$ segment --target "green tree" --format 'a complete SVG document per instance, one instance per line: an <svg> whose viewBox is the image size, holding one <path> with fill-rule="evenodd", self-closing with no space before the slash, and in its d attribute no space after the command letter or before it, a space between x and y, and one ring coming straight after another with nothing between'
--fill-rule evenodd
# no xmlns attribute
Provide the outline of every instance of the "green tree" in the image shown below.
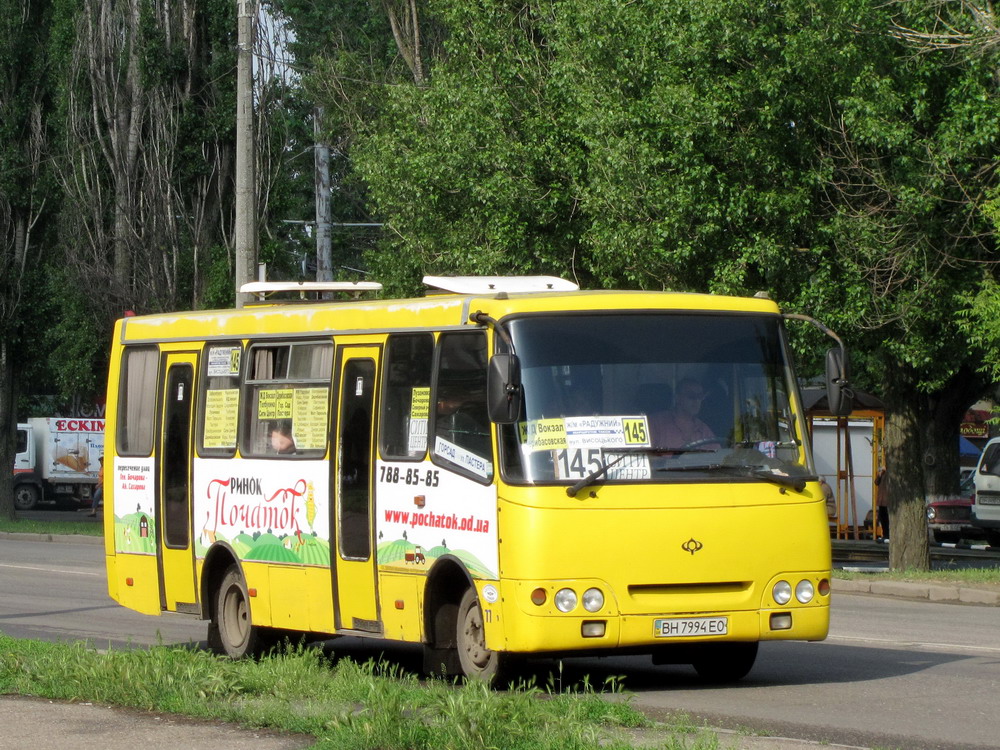
<svg viewBox="0 0 1000 750"><path fill-rule="evenodd" d="M56 205L50 194L44 157L48 135L45 122L51 108L48 50L52 19L50 4L37 0L4 0L0 5L0 68L6 72L0 84L0 260L0 466L9 467L0 473L0 517L13 518L14 512L10 467L13 463L17 400L21 384L30 367L29 353L38 345L33 335L35 302L40 296L39 269L44 257L47 221Z"/></svg>
<svg viewBox="0 0 1000 750"><path fill-rule="evenodd" d="M1000 124L990 61L949 50L918 50L900 29L932 24L938 3L888 5L868 0L767 4L731 0L597 3L590 0L519 3L442 0L431 7L448 34L422 86L395 86L368 101L370 117L356 128L353 164L390 231L369 263L398 290L413 289L421 272L552 272L572 275L587 284L741 293L767 290L789 309L815 314L837 328L855 352L857 381L881 393L888 405L887 439L894 567L927 567L924 498L953 490L957 477L957 426L963 411L985 387L974 371L980 356L955 325L966 295L978 288L994 253L993 237L980 209L995 180L993 166Z"/></svg>

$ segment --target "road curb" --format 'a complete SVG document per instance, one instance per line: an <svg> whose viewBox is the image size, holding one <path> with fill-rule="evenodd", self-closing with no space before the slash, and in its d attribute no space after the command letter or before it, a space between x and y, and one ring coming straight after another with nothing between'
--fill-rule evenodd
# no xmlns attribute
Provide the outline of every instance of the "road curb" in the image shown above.
<svg viewBox="0 0 1000 750"><path fill-rule="evenodd" d="M859 579L847 579L833 578L832 588L834 592L864 594L888 597L930 601L940 603L967 604L1000 607L1000 590L984 589L958 585L894 581L867 581Z"/></svg>

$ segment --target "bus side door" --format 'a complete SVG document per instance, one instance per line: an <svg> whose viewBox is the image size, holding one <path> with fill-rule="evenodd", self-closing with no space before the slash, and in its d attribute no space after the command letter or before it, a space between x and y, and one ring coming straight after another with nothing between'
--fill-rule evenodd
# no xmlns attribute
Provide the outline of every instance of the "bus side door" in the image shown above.
<svg viewBox="0 0 1000 750"><path fill-rule="evenodd" d="M156 436L158 463L156 512L158 517L156 527L158 531L157 552L161 610L198 612L195 578L195 570L191 531L192 423L197 355L193 353L167 353L164 357L162 389L160 395L160 428Z"/></svg>
<svg viewBox="0 0 1000 750"><path fill-rule="evenodd" d="M332 447L331 484L335 512L331 513L331 557L334 562L334 600L337 629L382 633L376 590L376 557L374 553L373 508L373 461L377 371L381 351L379 346L348 346L338 346L336 370L337 381L336 441Z"/></svg>

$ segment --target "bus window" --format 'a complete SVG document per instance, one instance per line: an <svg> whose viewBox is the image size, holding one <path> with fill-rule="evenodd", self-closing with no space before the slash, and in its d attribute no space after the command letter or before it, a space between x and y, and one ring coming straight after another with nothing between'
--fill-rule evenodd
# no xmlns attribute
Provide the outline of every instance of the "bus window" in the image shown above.
<svg viewBox="0 0 1000 750"><path fill-rule="evenodd" d="M430 384L433 355L433 336L429 334L395 335L389 337L387 347L380 430L381 452L384 458L420 460L425 455L427 444L427 427L429 418Z"/></svg>
<svg viewBox="0 0 1000 750"><path fill-rule="evenodd" d="M477 333L444 333L439 340L434 431L435 437L434 458L455 466L482 481L491 481L493 473L490 428L486 396L486 376L487 352L485 335Z"/></svg>
<svg viewBox="0 0 1000 750"><path fill-rule="evenodd" d="M226 344L213 344L207 348L207 356L203 357L203 370L200 417L198 436L199 456L230 457L234 455L237 442L237 430L240 398L239 381L243 347L238 343Z"/></svg>
<svg viewBox="0 0 1000 750"><path fill-rule="evenodd" d="M120 401L117 430L117 454L131 456L148 456L152 452L159 355L156 347L128 348L123 355Z"/></svg>
<svg viewBox="0 0 1000 750"><path fill-rule="evenodd" d="M327 442L329 391L333 358L333 346L330 341L318 342L300 342L251 346L248 353L248 371L245 383L246 420L240 452L248 456L297 456L316 457L325 454Z"/></svg>
<svg viewBox="0 0 1000 750"><path fill-rule="evenodd" d="M502 428L503 464L507 480L520 482L575 481L610 463L605 481L683 482L712 475L713 465L737 466L746 471L762 465L798 476L811 475L812 465L804 440L805 430L792 405L794 383L778 319L773 316L661 313L626 317L597 314L572 318L536 316L513 320L509 327L520 359L524 405L523 422ZM649 448L647 456L615 453L617 445L633 451ZM688 393L696 394L697 403L681 401Z"/></svg>

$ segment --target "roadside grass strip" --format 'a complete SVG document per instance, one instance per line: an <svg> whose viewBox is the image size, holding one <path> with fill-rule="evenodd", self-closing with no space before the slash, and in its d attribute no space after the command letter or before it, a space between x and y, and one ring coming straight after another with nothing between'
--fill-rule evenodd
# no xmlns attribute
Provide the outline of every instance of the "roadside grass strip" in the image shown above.
<svg viewBox="0 0 1000 750"><path fill-rule="evenodd" d="M66 644L14 639L0 634L0 693L120 706L237 723L249 728L266 728L315 736L314 747L326 750L468 750L488 748L511 750L585 750L633 748L641 735L641 746L680 750L713 750L719 746L715 733L692 733L690 725L653 727L644 715L631 707L618 682L611 680L604 690L616 694L611 701L586 683L578 689L560 691L524 684L499 692L477 682L459 684L442 680L423 680L383 662L330 661L319 649L292 645L256 660L231 661L203 651L168 646L98 652L83 643Z"/></svg>
<svg viewBox="0 0 1000 750"><path fill-rule="evenodd" d="M80 521L59 521L19 519L12 520L0 519L0 532L9 533L32 534L92 536L98 537L103 536L103 523Z"/></svg>

